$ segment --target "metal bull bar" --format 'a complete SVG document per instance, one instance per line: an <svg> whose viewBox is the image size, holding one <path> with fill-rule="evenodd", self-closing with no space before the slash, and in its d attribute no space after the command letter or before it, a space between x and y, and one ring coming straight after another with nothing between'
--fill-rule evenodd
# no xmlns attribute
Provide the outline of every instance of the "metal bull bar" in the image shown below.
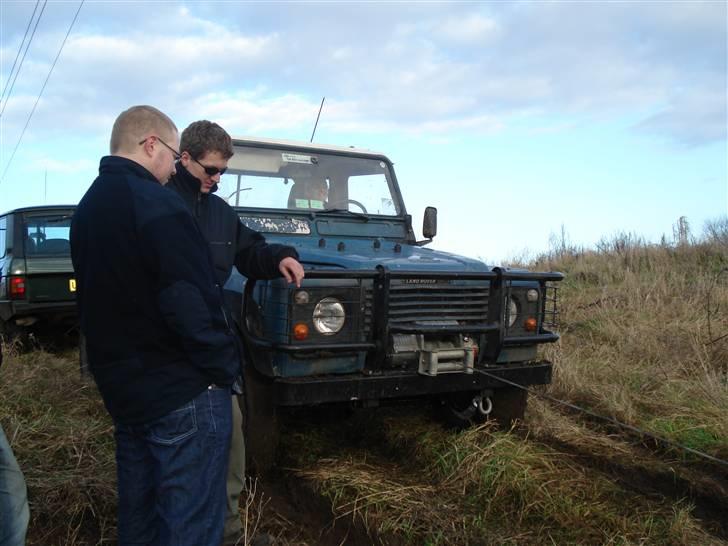
<svg viewBox="0 0 728 546"><path fill-rule="evenodd" d="M514 271L498 268L483 272L461 271L422 271L392 270L380 265L371 270L306 269L306 279L371 279L373 288L373 304L371 341L362 342L308 343L283 343L265 339L250 331L245 318L248 312L247 306L252 300L255 281L248 279L244 290L241 327L245 340L255 347L287 353L314 353L318 351L337 352L367 351L369 360L381 362L386 356L389 333L450 334L481 334L481 341L486 341L487 354L481 354L480 359L494 360L504 345L513 345L552 342L559 339L558 334L544 330L532 336L506 337L505 318L505 297L514 281L536 281L543 289L549 281L561 281L564 277L563 273ZM490 282L487 321L462 325L424 325L392 324L389 320L389 299L391 280L396 279L418 279L453 280L486 280Z"/></svg>

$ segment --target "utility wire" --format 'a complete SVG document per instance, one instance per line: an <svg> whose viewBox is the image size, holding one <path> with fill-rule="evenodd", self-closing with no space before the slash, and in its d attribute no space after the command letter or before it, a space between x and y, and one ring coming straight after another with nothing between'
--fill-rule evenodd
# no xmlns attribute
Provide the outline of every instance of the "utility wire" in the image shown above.
<svg viewBox="0 0 728 546"><path fill-rule="evenodd" d="M66 42L76 21L85 0L82 0L78 8L55 58L34 105L29 115L16 145L0 180L1 185L16 153L28 126L50 77Z"/></svg>
<svg viewBox="0 0 728 546"><path fill-rule="evenodd" d="M563 401L546 394L542 393L480 369L480 373L509 385L519 388L538 397L544 398L556 403L586 414L599 420L608 422L619 427L635 433L641 437L647 437L659 443L688 452L699 457L724 466L728 467L728 461L718 458L652 433L621 422L613 418L600 415L571 403Z"/></svg>
<svg viewBox="0 0 728 546"><path fill-rule="evenodd" d="M16 72L4 103L0 112L0 117L2 116L8 103L16 82L18 76L22 67L25 58L38 26L39 23L44 11L47 4L47 0L44 0L44 3L41 9L41 11L37 19L30 37L27 43L17 71Z"/></svg>
<svg viewBox="0 0 728 546"><path fill-rule="evenodd" d="M27 26L22 40L20 44L13 64L7 80L0 96L0 103L4 97L9 84L14 72L18 59L23 48L24 43L38 7L40 0L37 0L32 14Z"/></svg>

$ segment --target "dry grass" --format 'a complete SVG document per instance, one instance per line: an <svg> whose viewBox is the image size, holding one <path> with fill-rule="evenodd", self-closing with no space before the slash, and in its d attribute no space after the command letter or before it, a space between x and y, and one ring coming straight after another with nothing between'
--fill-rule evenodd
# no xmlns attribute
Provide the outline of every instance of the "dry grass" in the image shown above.
<svg viewBox="0 0 728 546"><path fill-rule="evenodd" d="M78 545L110 542L115 533L115 473L112 425L94 387L80 379L76 354L52 355L41 350L21 355L7 347L6 357L0 376L0 414L2 422L27 481L31 514L28 544L59 544Z"/></svg>
<svg viewBox="0 0 728 546"><path fill-rule="evenodd" d="M727 481L713 475L715 468L679 451L653 451L618 430L606 428L543 401L531 400L524 425L510 435L487 426L458 433L442 430L421 407L362 413L339 421L290 423L283 441L287 480L305 483L318 499L325 499L338 522L354 522L368 533L367 544L723 544L699 522L691 505L676 495L645 494L630 478L667 476L724 499ZM728 265L728 221L714 223L702 240L678 245L648 245L635 236L621 235L602 241L596 250L586 251L565 245L527 265L532 269L557 269L568 274L561 290L562 341L546 350L556 365L554 381L544 392L724 459L728 459ZM29 545L113 543L115 532L115 486L112 426L93 386L79 379L76 353L53 355L40 350L21 355L12 348L0 375L0 417L28 481L32 514ZM258 529L272 534L278 544L317 544L317 532L302 530L307 516L295 514L296 506L278 506L252 481L246 503L241 508L248 542Z"/></svg>
<svg viewBox="0 0 728 546"><path fill-rule="evenodd" d="M309 481L311 487L330 500L336 517L356 519L372 533L372 542L419 544L631 544L649 543L670 544L721 544L702 529L686 503L663 500L651 500L623 489L602 473L582 466L568 454L535 444L529 440L485 426L460 433L452 433L433 426L431 420L416 410L407 414L399 410L395 412L380 412L378 416L351 420L325 433L290 435L286 448L292 454L303 454L296 475ZM342 448L341 438L358 432L363 444L372 441L370 449Z"/></svg>
<svg viewBox="0 0 728 546"><path fill-rule="evenodd" d="M723 459L728 459L728 342L728 246L718 238L681 246L648 245L636 239L625 242L623 237L603 245L603 251L570 252L541 258L533 267L550 267L568 274L562 289L562 343L550 352L558 366L554 381L549 390L552 395L568 400Z"/></svg>

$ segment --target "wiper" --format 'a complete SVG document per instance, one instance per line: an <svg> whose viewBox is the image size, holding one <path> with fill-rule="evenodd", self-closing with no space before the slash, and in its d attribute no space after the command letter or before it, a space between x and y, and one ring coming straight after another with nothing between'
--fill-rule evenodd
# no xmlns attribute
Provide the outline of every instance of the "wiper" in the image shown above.
<svg viewBox="0 0 728 546"><path fill-rule="evenodd" d="M72 218L72 214L68 214L70 215L58 216L59 217L46 218L46 223L48 224L64 222Z"/></svg>
<svg viewBox="0 0 728 546"><path fill-rule="evenodd" d="M369 216L365 214L348 210L349 209L335 208L328 208L324 209L317 209L314 211L316 215L322 214L333 213L346 213L354 216L363 220L368 223L369 219Z"/></svg>

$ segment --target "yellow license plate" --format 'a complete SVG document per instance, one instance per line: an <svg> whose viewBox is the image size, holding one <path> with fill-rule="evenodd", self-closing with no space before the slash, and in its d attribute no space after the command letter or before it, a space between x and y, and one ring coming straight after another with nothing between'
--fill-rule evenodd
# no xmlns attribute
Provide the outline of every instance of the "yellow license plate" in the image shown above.
<svg viewBox="0 0 728 546"><path fill-rule="evenodd" d="M74 279L69 279L69 291L71 292L75 292L76 290L76 280Z"/></svg>

